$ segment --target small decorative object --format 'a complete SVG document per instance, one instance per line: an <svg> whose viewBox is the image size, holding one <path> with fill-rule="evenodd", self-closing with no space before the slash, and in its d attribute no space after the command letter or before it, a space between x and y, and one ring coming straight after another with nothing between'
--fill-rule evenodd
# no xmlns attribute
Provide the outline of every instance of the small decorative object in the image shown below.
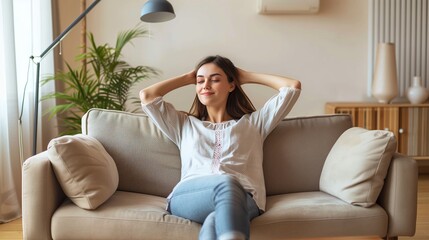
<svg viewBox="0 0 429 240"><path fill-rule="evenodd" d="M377 48L376 59L373 78L372 87L372 95L381 103L388 103L398 95L397 70L396 64L395 49L395 45L392 43L379 43Z"/></svg>
<svg viewBox="0 0 429 240"><path fill-rule="evenodd" d="M408 88L407 93L407 97L409 101L413 104L419 104L425 102L426 100L429 96L429 92L426 88L422 86L422 82L421 77L417 76L415 76L412 81L412 83L410 87Z"/></svg>

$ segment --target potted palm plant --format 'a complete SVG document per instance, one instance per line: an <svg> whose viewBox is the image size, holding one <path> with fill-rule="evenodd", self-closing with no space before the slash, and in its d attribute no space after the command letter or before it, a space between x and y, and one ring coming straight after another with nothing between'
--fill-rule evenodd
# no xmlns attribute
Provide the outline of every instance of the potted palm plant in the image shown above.
<svg viewBox="0 0 429 240"><path fill-rule="evenodd" d="M84 63L80 68L74 69L66 62L67 71L59 72L45 78L41 83L46 83L50 81L61 81L64 85L64 92L53 92L42 97L42 100L50 99L54 98L60 103L48 110L50 117L55 116L62 120L60 126L63 130L60 135L81 133L81 118L90 108L100 108L135 112L138 108L139 99L130 97L130 90L133 85L145 79L149 78L158 74L158 71L153 68L146 66L140 66L132 67L122 59L122 51L124 47L134 39L146 35L147 31L139 27L118 34L114 48L106 44L98 45L95 41L92 33L88 34L89 42L89 47L86 53L80 54L76 59Z"/></svg>

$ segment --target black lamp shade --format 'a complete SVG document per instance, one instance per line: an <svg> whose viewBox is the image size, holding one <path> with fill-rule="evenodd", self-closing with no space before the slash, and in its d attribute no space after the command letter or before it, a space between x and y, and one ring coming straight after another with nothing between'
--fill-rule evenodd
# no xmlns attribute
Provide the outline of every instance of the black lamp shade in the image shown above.
<svg viewBox="0 0 429 240"><path fill-rule="evenodd" d="M174 10L172 6L168 1L164 0L148 0L144 5L141 11L141 18L140 16L141 21L154 23L152 22L162 22L170 20L176 17L175 16Z"/></svg>

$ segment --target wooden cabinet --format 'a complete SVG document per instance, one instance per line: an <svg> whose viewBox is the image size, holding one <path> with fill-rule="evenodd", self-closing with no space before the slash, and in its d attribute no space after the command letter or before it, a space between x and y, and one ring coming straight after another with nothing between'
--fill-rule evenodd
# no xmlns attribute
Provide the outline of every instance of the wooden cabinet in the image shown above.
<svg viewBox="0 0 429 240"><path fill-rule="evenodd" d="M373 130L377 129L388 130L392 131L395 135L398 141L398 152L411 156L417 159L429 160L429 104L392 104L370 103L346 102L331 102L326 104L325 109L326 113L333 114L350 114L353 121L353 125Z"/></svg>

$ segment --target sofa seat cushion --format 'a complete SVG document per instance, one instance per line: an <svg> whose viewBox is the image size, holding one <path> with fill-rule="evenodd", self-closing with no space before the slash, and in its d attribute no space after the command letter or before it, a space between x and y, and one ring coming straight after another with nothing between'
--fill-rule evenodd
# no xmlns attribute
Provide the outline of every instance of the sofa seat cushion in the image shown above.
<svg viewBox="0 0 429 240"><path fill-rule="evenodd" d="M67 199L55 212L52 219L52 239L173 239L197 239L200 228L198 224L182 218L170 215L165 209L165 198L136 193L118 191L107 201L95 210L86 210L78 207ZM267 211L262 215L254 219L251 224L251 236L253 240L278 239L301 237L340 236L385 236L387 229L387 214L378 204L368 208L354 206L323 192L305 192L271 196L267 198Z"/></svg>
<svg viewBox="0 0 429 240"><path fill-rule="evenodd" d="M52 220L52 235L53 239L113 239L117 240L122 239L157 239L161 240L170 239L197 239L200 228L200 225L179 217L169 215L165 208L165 198L161 197L129 192L117 191L103 204L95 210L86 210L78 207L67 199L57 210L54 214Z"/></svg>
<svg viewBox="0 0 429 240"><path fill-rule="evenodd" d="M378 236L382 237L386 235L388 223L388 217L386 213L379 205L375 205L369 208L364 208L352 205L324 192L317 191L312 192L292 193L267 197L266 213L254 219L251 224L251 233L252 239L279 239L299 237L342 236Z"/></svg>

